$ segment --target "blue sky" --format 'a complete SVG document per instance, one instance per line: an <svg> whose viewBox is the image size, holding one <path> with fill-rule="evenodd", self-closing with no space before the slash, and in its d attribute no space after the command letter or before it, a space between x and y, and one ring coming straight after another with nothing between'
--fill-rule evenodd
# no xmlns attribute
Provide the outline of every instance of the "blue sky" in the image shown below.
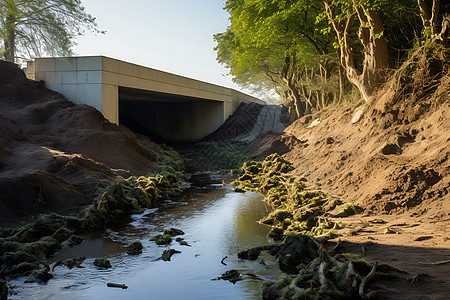
<svg viewBox="0 0 450 300"><path fill-rule="evenodd" d="M96 35L89 33L76 39L78 44L73 51L78 55L103 55L188 77L240 90L243 90L233 83L226 69L216 61L216 54L213 49L215 45L213 34L225 31L228 25L228 15L223 9L225 0L81 0L87 12L96 17L99 29L107 32L103 35Z"/></svg>

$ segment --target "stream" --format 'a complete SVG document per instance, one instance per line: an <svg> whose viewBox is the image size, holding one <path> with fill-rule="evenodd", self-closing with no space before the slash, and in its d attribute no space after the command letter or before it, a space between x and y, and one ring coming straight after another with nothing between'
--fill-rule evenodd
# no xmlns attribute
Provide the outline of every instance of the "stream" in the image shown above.
<svg viewBox="0 0 450 300"><path fill-rule="evenodd" d="M260 298L262 281L277 278L280 272L277 264L270 255L263 253L257 261L245 261L237 259L237 253L242 250L270 243L267 237L269 227L258 224L258 220L267 215L263 198L260 194L249 192L244 194L234 192L232 186L212 183L200 188L192 188L177 200L164 200L159 208L145 210L142 214L132 215L126 223L112 229L112 235L103 233L87 237L82 244L69 248L64 248L47 260L49 263L79 256L87 256L81 267L69 269L63 265L55 267L55 277L46 283L24 283L25 277L11 280L15 294L8 299L149 299L251 299ZM169 246L159 246L148 240L153 236L171 227L182 229L186 233L182 237L191 247L182 245L174 240L169 247L182 252L173 255L170 261L166 262L158 258ZM232 269L236 269L242 274L251 273L257 276L244 275L242 280L234 284L223 280L211 280ZM144 245L144 252L139 255L129 255L125 252L127 244L139 240ZM94 259L102 257L109 259L112 265L110 269L97 269L93 264ZM129 287L125 289L107 287L108 282L124 284ZM221 260L226 256L225 265L221 264Z"/></svg>

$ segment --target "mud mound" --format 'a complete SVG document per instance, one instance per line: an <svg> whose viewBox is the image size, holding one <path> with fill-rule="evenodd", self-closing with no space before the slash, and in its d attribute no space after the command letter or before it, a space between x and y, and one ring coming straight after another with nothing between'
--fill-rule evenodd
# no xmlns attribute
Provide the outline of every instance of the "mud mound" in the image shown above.
<svg viewBox="0 0 450 300"><path fill-rule="evenodd" d="M249 155L253 160L263 160L271 154L276 153L282 155L287 153L292 150L297 146L303 142L297 139L294 135L286 134L282 132L267 131L267 132L261 134L251 143L244 149L244 153Z"/></svg>
<svg viewBox="0 0 450 300"><path fill-rule="evenodd" d="M10 83L22 83L27 81L25 74L13 63L1 60L0 61L0 84L2 85Z"/></svg>
<svg viewBox="0 0 450 300"><path fill-rule="evenodd" d="M93 108L85 105L76 105L68 101L59 94L45 88L42 83L28 81L22 71L12 63L0 61L0 222L0 226L15 225L20 221L26 220L33 215L50 212L67 214L87 204L91 203L103 181L107 181L116 176L143 175L153 167L161 151L147 138L135 134L126 128L112 124Z"/></svg>

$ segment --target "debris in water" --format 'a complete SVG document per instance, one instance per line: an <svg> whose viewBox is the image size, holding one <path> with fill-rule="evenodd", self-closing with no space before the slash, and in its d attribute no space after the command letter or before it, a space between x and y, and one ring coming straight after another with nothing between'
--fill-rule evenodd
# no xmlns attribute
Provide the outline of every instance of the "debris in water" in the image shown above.
<svg viewBox="0 0 450 300"><path fill-rule="evenodd" d="M221 264L222 264L226 266L228 265L223 261L228 257L226 255L223 259L222 257Z"/></svg>
<svg viewBox="0 0 450 300"><path fill-rule="evenodd" d="M217 280L227 280L234 284L238 281L242 280L242 279L238 270L233 269L228 271L227 271L217 278L213 279L211 279L212 281Z"/></svg>
<svg viewBox="0 0 450 300"><path fill-rule="evenodd" d="M124 284L108 283L107 282L107 287L112 287L116 288L127 289L128 287Z"/></svg>

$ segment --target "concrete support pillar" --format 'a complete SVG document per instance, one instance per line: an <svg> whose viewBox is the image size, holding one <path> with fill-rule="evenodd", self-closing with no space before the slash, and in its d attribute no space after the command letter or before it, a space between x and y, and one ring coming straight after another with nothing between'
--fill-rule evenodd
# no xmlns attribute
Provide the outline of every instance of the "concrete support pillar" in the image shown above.
<svg viewBox="0 0 450 300"><path fill-rule="evenodd" d="M118 86L106 84L102 84L102 113L111 123L119 124L119 97Z"/></svg>

